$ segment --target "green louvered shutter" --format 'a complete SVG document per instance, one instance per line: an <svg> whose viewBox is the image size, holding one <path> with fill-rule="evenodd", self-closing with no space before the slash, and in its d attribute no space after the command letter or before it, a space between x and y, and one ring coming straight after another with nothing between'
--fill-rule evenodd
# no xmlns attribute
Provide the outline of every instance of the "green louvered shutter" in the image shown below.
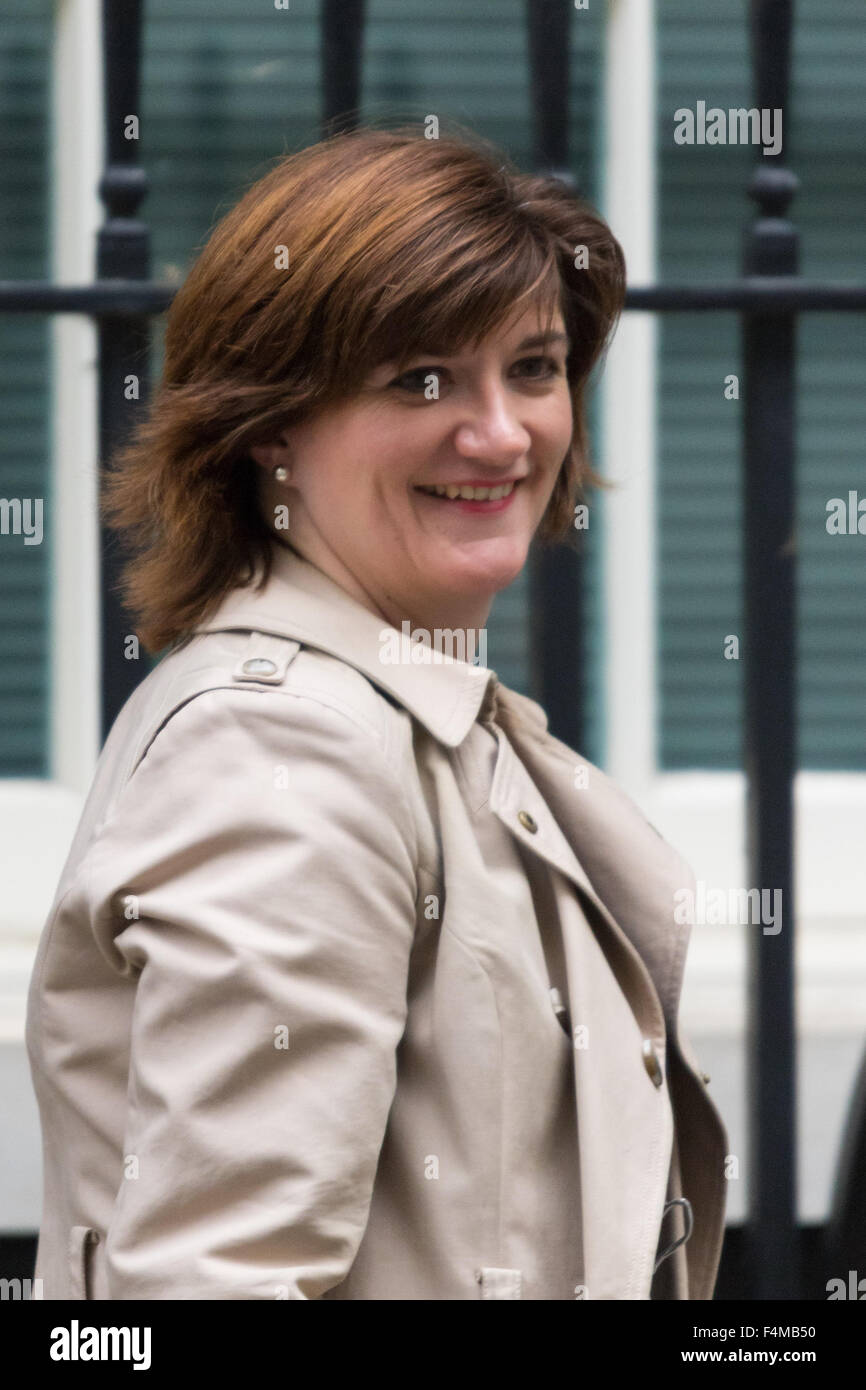
<svg viewBox="0 0 866 1390"><path fill-rule="evenodd" d="M152 188L140 211L152 229L153 277L179 282L211 227L278 153L303 147L320 137L319 5L299 4L284 12L265 7L239 16L236 0L202 0L179 7L168 0L151 0L145 11L141 154ZM361 120L369 121L422 120L429 114L458 121L501 143L522 168L530 168L532 126L524 6L521 0L484 0L471 6L452 0L431 7L420 0L369 0L365 30ZM570 145L573 171L586 197L596 200L595 126L601 68L602 6L573 20ZM488 662L506 683L531 695L526 571L496 599L488 625ZM597 690L600 583L597 530L587 533L587 604L593 621L587 644L593 690ZM600 758L603 722L599 697L590 697L587 755ZM157 333L154 380L162 362Z"/></svg>
<svg viewBox="0 0 866 1390"><path fill-rule="evenodd" d="M0 570L0 777L47 777L50 765L49 728L50 564L50 324L46 316L0 314L0 500ZM0 25L0 173L4 214L0 220L0 278L9 280L50 279L50 256L47 242L50 121L50 72L53 5L47 0L6 0ZM37 499L42 499L42 542L26 544L21 527L38 519Z"/></svg>
<svg viewBox="0 0 866 1390"><path fill-rule="evenodd" d="M742 663L723 659L724 636L742 633L740 451L742 402L723 399L724 376L742 372L739 317L731 313L662 314L659 372L658 493L659 543L659 762L665 769L741 767ZM800 766L811 769L864 770L866 759L866 537L826 533L826 502L855 488L866 497L863 439L866 432L866 327L862 313L804 314L799 321L797 545L798 549ZM755 160L754 147L675 145L673 112L701 101L726 109L753 105L748 46L748 6L741 0L725 6L724 21L684 0L669 0L658 8L657 82L660 280L692 283L734 277L740 274L742 237L757 208L745 193ZM801 180L789 214L799 230L803 276L864 283L866 260L866 185L862 154L866 132L866 27L858 0L826 0L820 7L796 6L790 117L784 132L782 160Z"/></svg>

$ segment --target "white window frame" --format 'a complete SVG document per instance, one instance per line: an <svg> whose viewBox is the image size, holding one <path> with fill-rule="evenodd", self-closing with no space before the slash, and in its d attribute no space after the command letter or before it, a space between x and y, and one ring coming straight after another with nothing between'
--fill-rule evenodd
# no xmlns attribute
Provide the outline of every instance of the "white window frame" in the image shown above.
<svg viewBox="0 0 866 1390"><path fill-rule="evenodd" d="M94 323L86 315L52 315L50 395L53 505L47 510L50 577L50 719L51 765L49 777L0 780L0 835L4 849L3 892L0 896L0 1042L22 1040L27 986L37 938L47 916L93 773L100 746L99 540L97 460L98 456L97 337ZM94 280L96 232L103 219L97 188L103 164L101 41L100 10L91 0L62 0L55 6L51 82L51 273L55 282L89 284Z"/></svg>

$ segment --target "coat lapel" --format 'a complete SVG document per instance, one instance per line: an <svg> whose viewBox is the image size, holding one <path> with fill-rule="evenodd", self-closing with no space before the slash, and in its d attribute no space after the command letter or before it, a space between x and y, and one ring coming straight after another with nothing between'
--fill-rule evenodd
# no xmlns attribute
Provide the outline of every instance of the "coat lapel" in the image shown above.
<svg viewBox="0 0 866 1390"><path fill-rule="evenodd" d="M644 962L595 890L573 847L581 833L572 820L559 823L544 795L507 739L501 739L489 806L514 836L561 874L557 889L573 1044L583 1229L583 1297L593 1299L648 1299L673 1143L673 1120L667 1091L653 1083L644 1062L643 1047L648 1039L663 1067L666 1038L662 1007ZM527 828L519 816L528 811L537 829ZM611 990L611 969L619 987Z"/></svg>
<svg viewBox="0 0 866 1390"><path fill-rule="evenodd" d="M529 776L529 783L550 810L559 832L553 840L537 843L535 848L571 879L593 905L607 929L633 958L635 969L659 1001L667 1029L674 1033L691 924L675 913L676 891L694 886L694 875L687 862L654 829L629 797L599 769L546 731L546 717L541 707L500 685L497 689L497 718ZM576 785L576 771L584 773L585 785Z"/></svg>
<svg viewBox="0 0 866 1390"><path fill-rule="evenodd" d="M647 1299L663 1212L673 1140L673 1117L666 1093L652 1083L642 1062L642 1032L624 995L612 996L601 943L580 918L575 901L563 897L560 911L572 1027L577 1045L573 1048L581 1196L584 1297L594 1300ZM587 1021L586 1033L576 1032L583 1020Z"/></svg>

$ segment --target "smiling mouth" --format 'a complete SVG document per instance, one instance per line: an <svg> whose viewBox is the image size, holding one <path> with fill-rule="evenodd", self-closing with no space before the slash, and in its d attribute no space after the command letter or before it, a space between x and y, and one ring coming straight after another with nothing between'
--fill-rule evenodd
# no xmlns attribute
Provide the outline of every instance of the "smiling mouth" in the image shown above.
<svg viewBox="0 0 866 1390"><path fill-rule="evenodd" d="M522 479L491 487L481 487L450 485L432 485L428 486L418 485L416 490L438 497L450 500L483 501L496 501L507 497L511 494Z"/></svg>

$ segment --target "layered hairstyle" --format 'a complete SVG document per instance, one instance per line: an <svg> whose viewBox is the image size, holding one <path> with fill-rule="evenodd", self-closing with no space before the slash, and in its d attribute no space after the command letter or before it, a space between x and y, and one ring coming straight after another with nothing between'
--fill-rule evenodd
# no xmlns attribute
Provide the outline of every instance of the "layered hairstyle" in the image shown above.
<svg viewBox="0 0 866 1390"><path fill-rule="evenodd" d="M617 323L625 298L625 263L621 247L597 211L559 179L522 174L492 142L462 129L431 140L416 128L366 128L335 134L277 161L215 226L166 314L163 374L129 438L108 462L102 477L102 516L128 550L119 591L145 649L155 654L186 640L230 589L269 576L274 533L258 506L257 469L248 450L356 393L374 368L389 361L401 367L424 352L452 354L472 347L512 317L522 301L546 310L548 326L558 306L571 341L566 367L573 409L573 436L536 536L550 543L574 536L574 507L585 485L605 486L590 465L585 405L586 384Z"/></svg>

